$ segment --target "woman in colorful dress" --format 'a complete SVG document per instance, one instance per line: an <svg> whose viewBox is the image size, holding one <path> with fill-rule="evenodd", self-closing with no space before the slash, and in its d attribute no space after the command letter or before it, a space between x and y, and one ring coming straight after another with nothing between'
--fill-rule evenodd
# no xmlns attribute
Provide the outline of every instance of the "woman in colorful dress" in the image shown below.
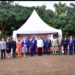
<svg viewBox="0 0 75 75"><path fill-rule="evenodd" d="M17 51L18 57L21 57L22 53L22 44L20 39L19 37L16 45L17 45Z"/></svg>

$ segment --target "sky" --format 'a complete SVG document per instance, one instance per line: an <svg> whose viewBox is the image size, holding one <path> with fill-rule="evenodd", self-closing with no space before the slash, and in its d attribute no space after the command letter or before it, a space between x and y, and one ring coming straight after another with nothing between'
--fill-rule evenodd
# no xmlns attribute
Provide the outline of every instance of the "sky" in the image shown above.
<svg viewBox="0 0 75 75"><path fill-rule="evenodd" d="M30 7L35 6L39 6L46 5L46 9L50 9L54 11L55 11L54 6L55 3L58 3L56 4L60 3L58 2L65 3L69 6L70 3L74 3L75 5L75 1L14 1L14 5L16 3L20 5Z"/></svg>

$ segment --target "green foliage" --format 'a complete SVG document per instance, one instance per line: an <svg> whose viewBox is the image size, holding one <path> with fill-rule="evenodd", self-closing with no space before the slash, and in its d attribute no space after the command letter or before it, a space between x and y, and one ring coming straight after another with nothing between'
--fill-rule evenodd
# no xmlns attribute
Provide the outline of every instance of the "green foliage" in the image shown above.
<svg viewBox="0 0 75 75"><path fill-rule="evenodd" d="M10 36L11 36L13 31L14 30L15 30L22 26L22 24L26 22L29 17L34 9L36 9L37 12L43 21L47 23L48 25L58 29L62 29L63 33L63 36L67 35L65 36L68 36L72 34L70 33L75 33L75 4L71 3L70 6L70 7L65 4L66 3L62 4L60 1L59 4L54 4L55 10L55 12L51 11L53 10L48 9L47 10L45 5L34 7L24 7L17 4L15 6L13 5L13 1L0 1L0 29L2 33L2 35L0 37L5 36L3 35Z"/></svg>
<svg viewBox="0 0 75 75"><path fill-rule="evenodd" d="M70 8L72 7L66 6L65 2L63 5L60 1L59 4L54 4L56 16L57 16L58 23L56 28L61 28L63 32L63 36L67 35L66 36L72 35L70 34L75 32L75 30L74 32L75 28L75 23L74 22L75 16L75 12L74 14L75 10L75 9ZM71 3L71 5L72 5L72 4ZM75 7L75 6L74 5L74 7Z"/></svg>

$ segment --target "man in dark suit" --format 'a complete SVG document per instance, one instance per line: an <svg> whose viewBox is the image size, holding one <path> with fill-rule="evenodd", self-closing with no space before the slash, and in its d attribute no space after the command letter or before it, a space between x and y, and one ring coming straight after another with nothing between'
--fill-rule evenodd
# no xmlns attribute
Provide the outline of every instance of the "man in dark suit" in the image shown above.
<svg viewBox="0 0 75 75"><path fill-rule="evenodd" d="M27 55L29 55L29 45L30 41L28 37L27 39Z"/></svg>
<svg viewBox="0 0 75 75"><path fill-rule="evenodd" d="M45 47L46 45L46 54L50 54L50 49L52 45L51 41L48 37L46 40Z"/></svg>
<svg viewBox="0 0 75 75"><path fill-rule="evenodd" d="M33 36L30 41L29 47L30 49L30 54L32 57L35 53L36 47L36 40Z"/></svg>
<svg viewBox="0 0 75 75"><path fill-rule="evenodd" d="M72 36L70 36L69 41L69 54L72 55L73 53L73 40Z"/></svg>
<svg viewBox="0 0 75 75"><path fill-rule="evenodd" d="M73 38L73 49L74 47L73 51L74 53L72 54L75 54L75 38Z"/></svg>
<svg viewBox="0 0 75 75"><path fill-rule="evenodd" d="M69 39L65 37L63 40L63 45L64 51L64 55L67 54L68 51Z"/></svg>
<svg viewBox="0 0 75 75"><path fill-rule="evenodd" d="M14 59L16 56L16 42L13 38L10 43L11 43L11 44L12 56Z"/></svg>
<svg viewBox="0 0 75 75"><path fill-rule="evenodd" d="M45 36L44 38L42 38L44 44L43 48L44 50L44 54L48 53L46 51L46 46L47 40Z"/></svg>

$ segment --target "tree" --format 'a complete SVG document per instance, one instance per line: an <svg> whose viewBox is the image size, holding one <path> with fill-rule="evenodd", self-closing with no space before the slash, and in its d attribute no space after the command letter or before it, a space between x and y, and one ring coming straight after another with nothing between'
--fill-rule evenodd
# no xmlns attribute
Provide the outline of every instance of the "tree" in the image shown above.
<svg viewBox="0 0 75 75"><path fill-rule="evenodd" d="M54 4L56 15L58 15L60 17L64 17L66 14L68 8L65 3L63 5L60 1L59 4Z"/></svg>
<svg viewBox="0 0 75 75"><path fill-rule="evenodd" d="M66 17L68 10L68 6L64 3L63 5L60 1L59 4L54 4L56 17L55 16L57 24L56 28L60 29L61 28L63 32L64 37L66 35L67 35L69 34L65 32L67 32L66 29L67 27L65 26L69 25L67 23ZM68 30L68 29L67 28L67 30Z"/></svg>

